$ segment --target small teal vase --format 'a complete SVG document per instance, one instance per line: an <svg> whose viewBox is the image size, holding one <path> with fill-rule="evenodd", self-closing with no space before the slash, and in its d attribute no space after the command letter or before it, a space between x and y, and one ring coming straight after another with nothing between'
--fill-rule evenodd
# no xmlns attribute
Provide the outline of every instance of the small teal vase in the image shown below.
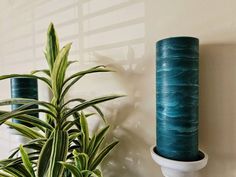
<svg viewBox="0 0 236 177"><path fill-rule="evenodd" d="M11 98L25 98L34 99L38 100L38 86L37 79L31 78L13 78L10 80L11 92ZM23 124L32 127L33 125L18 120L13 118L12 120L13 122ZM12 104L12 110L14 110L18 109L18 108L23 105L18 104L14 104L13 106ZM39 107L37 105L33 105L27 108L28 109L34 109ZM38 118L39 116L38 112L33 114L28 114L30 115Z"/></svg>

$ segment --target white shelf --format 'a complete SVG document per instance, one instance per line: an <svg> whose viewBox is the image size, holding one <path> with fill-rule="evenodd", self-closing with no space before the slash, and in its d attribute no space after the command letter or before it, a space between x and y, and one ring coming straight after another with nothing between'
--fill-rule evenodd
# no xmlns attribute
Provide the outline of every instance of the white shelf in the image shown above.
<svg viewBox="0 0 236 177"><path fill-rule="evenodd" d="M165 177L197 177L198 175L198 173L197 172L202 169L207 165L208 160L208 156L205 152L201 151L202 152L204 156L201 160L195 161L191 161L189 162L172 160L165 158L157 154L154 150L155 146L154 146L150 148L152 158L159 166L160 164L162 172Z"/></svg>

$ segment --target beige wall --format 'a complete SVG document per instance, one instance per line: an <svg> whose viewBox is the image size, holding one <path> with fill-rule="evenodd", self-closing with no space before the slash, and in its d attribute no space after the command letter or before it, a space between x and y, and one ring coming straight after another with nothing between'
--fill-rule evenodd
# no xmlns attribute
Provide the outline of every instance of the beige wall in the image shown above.
<svg viewBox="0 0 236 177"><path fill-rule="evenodd" d="M105 75L95 75L83 80L72 92L69 96L81 95L87 98L108 93L128 93L128 98L102 105L112 126L109 138L117 137L120 141L119 147L110 155L103 165L105 177L148 177L161 176L160 168L150 159L149 149L155 142L155 42L162 38L171 36L188 35L198 37L201 43L200 74L200 147L208 153L210 157L208 165L199 175L203 177L236 177L236 106L235 102L236 94L236 81L234 75L236 76L236 2L232 0L120 0L69 0L65 1L59 0L39 0L35 1L27 0L18 1L14 0L0 0L0 74L15 72L28 72L34 69L44 68L43 51L46 29L50 21L54 22L58 31L61 41L66 42L73 41L73 47L71 55L71 59L80 58L80 68L86 68L93 65L103 63L108 64L116 69L118 73ZM0 156L6 156L5 152L17 142L1 127L0 142ZM9 96L8 87L8 82L1 82L0 99ZM72 67L73 72L79 67Z"/></svg>
<svg viewBox="0 0 236 177"><path fill-rule="evenodd" d="M149 42L148 46L153 46L155 41L163 37L179 35L190 35L198 37L200 40L200 125L200 147L206 151L209 155L209 162L207 167L201 172L201 176L206 177L235 177L236 175L236 113L236 106L235 102L236 94L236 44L236 22L235 18L236 2L232 0L221 1L203 0L198 1L188 0L172 1L168 0L158 1L148 1L146 6L149 22L147 28L147 33ZM153 50L149 56L153 58Z"/></svg>

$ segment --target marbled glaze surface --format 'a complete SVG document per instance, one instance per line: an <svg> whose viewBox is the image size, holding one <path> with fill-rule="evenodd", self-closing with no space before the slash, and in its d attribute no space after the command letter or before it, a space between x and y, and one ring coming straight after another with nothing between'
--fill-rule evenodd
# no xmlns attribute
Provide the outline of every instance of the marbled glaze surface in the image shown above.
<svg viewBox="0 0 236 177"><path fill-rule="evenodd" d="M23 98L38 99L38 84L36 79L30 78L12 78L11 81L11 97L14 98ZM21 106L22 105L17 104L16 105L12 105L12 110L14 110ZM31 109L38 108L37 104L32 106L28 108ZM30 115L37 117L39 116L38 113L35 113ZM13 119L13 122L21 123L23 122ZM22 123L25 124L27 123Z"/></svg>
<svg viewBox="0 0 236 177"><path fill-rule="evenodd" d="M157 42L157 75L156 79L157 93L157 102L156 106L157 112L157 152L161 155L168 158L176 160L185 161L198 160L198 108L199 86L198 71L199 73L199 43L198 39L190 37L175 37L173 38L168 38Z"/></svg>

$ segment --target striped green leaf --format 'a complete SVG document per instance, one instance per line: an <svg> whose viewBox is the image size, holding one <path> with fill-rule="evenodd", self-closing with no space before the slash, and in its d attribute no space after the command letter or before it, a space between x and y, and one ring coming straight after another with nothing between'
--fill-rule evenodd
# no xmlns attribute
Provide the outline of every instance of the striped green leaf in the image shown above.
<svg viewBox="0 0 236 177"><path fill-rule="evenodd" d="M91 105L92 108L95 109L100 116L103 120L106 124L106 122L105 117L103 113L99 107L95 105ZM80 98L75 98L77 99L72 99L67 101L63 106L65 106L69 104L69 103L76 102L81 102L82 103L87 101L87 100Z"/></svg>
<svg viewBox="0 0 236 177"><path fill-rule="evenodd" d="M70 143L75 139L79 137L79 136L83 134L81 132L77 133L78 132L74 132L70 134L72 135L69 136L69 143Z"/></svg>
<svg viewBox="0 0 236 177"><path fill-rule="evenodd" d="M51 153L52 149L53 139L51 138L50 137L44 145L40 153L37 165L38 169L37 167L37 176L40 177L44 177L47 173L48 168L49 166Z"/></svg>
<svg viewBox="0 0 236 177"><path fill-rule="evenodd" d="M48 177L60 177L62 176L64 167L60 164L57 162L64 161L65 161L67 156L68 151L69 141L68 133L65 131L61 130L57 127L55 130L53 138L52 150L48 172Z"/></svg>
<svg viewBox="0 0 236 177"><path fill-rule="evenodd" d="M80 122L82 134L83 144L82 148L84 153L85 152L86 154L89 144L89 133L88 124L85 116L83 112L82 112L80 116Z"/></svg>
<svg viewBox="0 0 236 177"><path fill-rule="evenodd" d="M78 126L79 123L79 128L77 127L79 131L80 129L80 118L76 118L73 116L74 117L74 121L66 121L62 124L62 128L65 130L69 130L71 128L75 125L76 126ZM87 118L93 115L95 115L95 113L88 113L90 114L85 114L86 119Z"/></svg>
<svg viewBox="0 0 236 177"><path fill-rule="evenodd" d="M42 142L42 139L36 139L36 141L31 141L23 145L23 148L27 148L32 150L41 151L42 147L42 145L36 142ZM12 158L18 153L19 149L20 148L16 148L9 157L10 158Z"/></svg>
<svg viewBox="0 0 236 177"><path fill-rule="evenodd" d="M77 60L70 60L69 62L68 60L67 67L67 68L72 65L72 64L80 62Z"/></svg>
<svg viewBox="0 0 236 177"><path fill-rule="evenodd" d="M11 74L9 75L4 75L0 76L0 80L3 80L11 78L19 78L23 77L28 78L34 78L42 81L47 84L49 88L51 88L51 84L50 80L44 77L41 77L30 74Z"/></svg>
<svg viewBox="0 0 236 177"><path fill-rule="evenodd" d="M107 146L99 153L91 164L89 164L89 169L91 170L95 170L97 167L103 160L107 155L118 143L118 141L116 141L112 143Z"/></svg>
<svg viewBox="0 0 236 177"><path fill-rule="evenodd" d="M19 120L21 120L23 122L29 123L36 127L40 128L40 126L47 129L52 130L53 128L51 125L44 121L40 120L40 119L33 116L27 115L23 115L18 117L14 117L14 119Z"/></svg>
<svg viewBox="0 0 236 177"><path fill-rule="evenodd" d="M96 169L92 172L94 173L96 177L103 177L101 170L97 169Z"/></svg>
<svg viewBox="0 0 236 177"><path fill-rule="evenodd" d="M87 154L83 153L77 153L79 154L75 157L78 158L78 162L79 161L81 165L80 165L82 170L87 170L88 168L88 162L89 158Z"/></svg>
<svg viewBox="0 0 236 177"><path fill-rule="evenodd" d="M124 96L118 95L114 95L112 96L107 96L98 98L88 101L86 101L78 105L71 109L64 115L63 119L65 119L70 116L74 114L74 113L82 110L86 108L94 105L100 103L111 100L122 97Z"/></svg>
<svg viewBox="0 0 236 177"><path fill-rule="evenodd" d="M64 162L60 162L65 168L69 169L74 176L75 177L83 177L83 176L79 170L73 165L69 163Z"/></svg>
<svg viewBox="0 0 236 177"><path fill-rule="evenodd" d="M94 141L95 141L93 147L92 144L89 148L89 164L91 164L94 159L95 158L100 147L104 140L104 138L107 132L108 132L109 126L107 126L102 129L95 135L93 135L97 137L96 138Z"/></svg>
<svg viewBox="0 0 236 177"><path fill-rule="evenodd" d="M35 74L40 73L46 74L45 75L50 77L50 71L47 69L43 69L41 70L37 70L31 71L31 74Z"/></svg>
<svg viewBox="0 0 236 177"><path fill-rule="evenodd" d="M0 102L0 106L10 105L17 104L24 104L39 105L47 108L51 110L54 110L55 108L56 107L52 104L44 101L39 101L34 99L22 98L11 98L13 99L9 99L1 100Z"/></svg>
<svg viewBox="0 0 236 177"><path fill-rule="evenodd" d="M45 138L44 137L44 136L38 132L34 130L33 129L21 124L10 122L5 122L5 124L21 133L22 135L27 137L31 139Z"/></svg>
<svg viewBox="0 0 236 177"><path fill-rule="evenodd" d="M91 140L90 140L88 148L87 153L89 156L91 155L94 149L95 144L96 140L96 134L94 134Z"/></svg>
<svg viewBox="0 0 236 177"><path fill-rule="evenodd" d="M52 126L46 122L41 120L40 119L30 115L21 115L13 118L19 120L20 120L24 122L29 123L35 126L36 127L40 128L43 132L45 130L40 127L43 127L50 130L52 129ZM4 123L6 121L11 118L13 117L9 116L6 118L2 118L1 115L8 114L6 113L10 114L9 113L8 111L1 111L0 115L0 124Z"/></svg>
<svg viewBox="0 0 236 177"><path fill-rule="evenodd" d="M62 87L63 85L63 91L60 97L61 98L63 99L64 98L66 94L73 85L83 77L88 74L102 72L110 72L113 70L105 69L103 65L99 65L101 66L97 66L84 71L78 72L74 74L69 77L64 81ZM69 82L71 83L68 83Z"/></svg>
<svg viewBox="0 0 236 177"><path fill-rule="evenodd" d="M43 113L46 113L52 115L54 117L56 116L54 115L49 111L44 109L29 109L20 111L20 110L17 109L11 112L9 112L5 114L0 115L0 125L10 118L17 117L19 117L26 114L41 113L39 112Z"/></svg>
<svg viewBox="0 0 236 177"><path fill-rule="evenodd" d="M111 72L113 71L109 69L105 69L103 65L99 65L101 66L98 66L91 68L90 69L78 72L72 75L66 79L65 80L63 84L64 87L68 82L77 77L79 77L83 76L87 74L99 72Z"/></svg>
<svg viewBox="0 0 236 177"><path fill-rule="evenodd" d="M4 171L10 174L15 177L32 177L28 172L24 166L20 164L18 164L16 165L7 167L2 171Z"/></svg>
<svg viewBox="0 0 236 177"><path fill-rule="evenodd" d="M35 175L32 165L30 161L27 153L24 149L22 145L20 145L20 150L21 156L24 166L28 172L31 176L31 177L35 177Z"/></svg>
<svg viewBox="0 0 236 177"><path fill-rule="evenodd" d="M83 170L82 173L84 177L102 177L102 174L100 170L98 169L97 169L93 171L87 170Z"/></svg>
<svg viewBox="0 0 236 177"><path fill-rule="evenodd" d="M0 176L3 177L13 177L8 174L1 172L0 171Z"/></svg>
<svg viewBox="0 0 236 177"><path fill-rule="evenodd" d="M1 160L0 163L0 170L4 170L8 167L15 167L17 165L22 164L22 159L21 157L18 157L9 159ZM36 160L37 158L38 160L38 156L39 152L37 150L36 152L32 152L28 153L29 159L32 161Z"/></svg>
<svg viewBox="0 0 236 177"><path fill-rule="evenodd" d="M60 98L62 101L65 97L70 88L83 76L75 78L72 82L68 84L62 92L60 96Z"/></svg>
<svg viewBox="0 0 236 177"><path fill-rule="evenodd" d="M47 34L47 41L45 57L46 57L49 67L50 71L54 70L53 69L54 63L58 54L59 50L59 41L53 24L51 23L49 26Z"/></svg>
<svg viewBox="0 0 236 177"><path fill-rule="evenodd" d="M62 90L62 86L64 81L66 69L67 68L68 58L69 51L71 47L71 43L69 43L60 50L58 54L54 64L53 67L51 75L52 83L52 90L55 98L58 99L60 95Z"/></svg>

